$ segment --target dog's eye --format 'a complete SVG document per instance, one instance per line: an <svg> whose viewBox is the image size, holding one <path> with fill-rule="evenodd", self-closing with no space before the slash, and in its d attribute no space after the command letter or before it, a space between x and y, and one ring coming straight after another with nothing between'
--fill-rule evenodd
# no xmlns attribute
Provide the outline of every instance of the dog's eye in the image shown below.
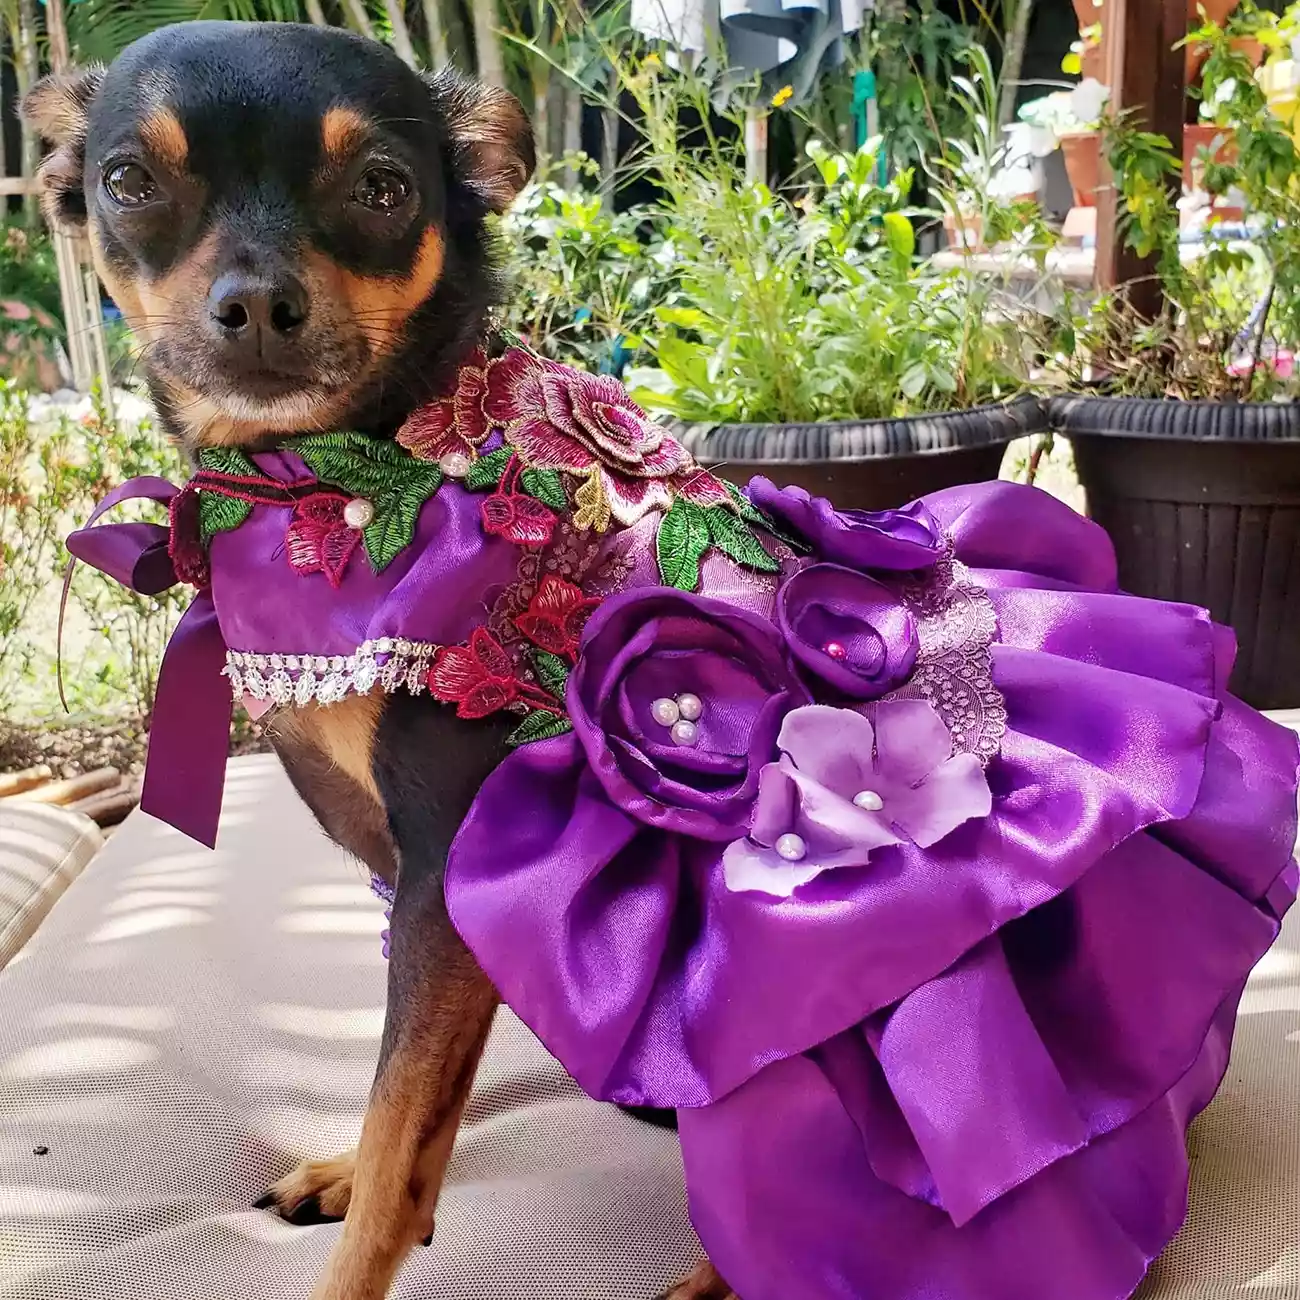
<svg viewBox="0 0 1300 1300"><path fill-rule="evenodd" d="M391 212L401 208L411 194L411 186L406 177L396 169L388 166L373 166L363 173L353 191L352 197L356 202L369 209L379 212Z"/></svg>
<svg viewBox="0 0 1300 1300"><path fill-rule="evenodd" d="M158 194L157 183L145 168L135 163L119 163L110 168L104 175L104 185L111 198L120 205L126 207L137 207L151 202Z"/></svg>

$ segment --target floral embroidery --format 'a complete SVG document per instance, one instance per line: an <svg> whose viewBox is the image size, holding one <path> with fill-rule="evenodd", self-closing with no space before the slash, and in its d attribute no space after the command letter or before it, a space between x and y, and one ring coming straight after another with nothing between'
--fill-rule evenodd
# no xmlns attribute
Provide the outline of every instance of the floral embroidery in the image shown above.
<svg viewBox="0 0 1300 1300"><path fill-rule="evenodd" d="M208 557L201 540L202 497L192 485L186 484L171 500L168 506L169 526L168 553L177 576L181 581L198 589L206 588L211 579Z"/></svg>
<svg viewBox="0 0 1300 1300"><path fill-rule="evenodd" d="M466 646L442 646L434 657L429 679L431 693L440 701L457 703L457 716L469 719L481 718L507 707L519 698L520 688L510 656L485 628L476 628Z"/></svg>
<svg viewBox="0 0 1300 1300"><path fill-rule="evenodd" d="M443 477L438 467L416 460L390 440L349 432L302 436L293 440L291 447L323 483L366 501L372 509L370 520L360 530L373 571L380 572L404 549L411 544L422 506L437 492Z"/></svg>
<svg viewBox="0 0 1300 1300"><path fill-rule="evenodd" d="M471 459L493 429L482 407L487 388L487 362L482 350L476 350L459 372L455 390L451 395L424 407L412 414L397 434L397 442L420 460L436 462L449 455L461 454Z"/></svg>
<svg viewBox="0 0 1300 1300"><path fill-rule="evenodd" d="M555 513L539 500L520 491L521 469L517 457L508 455L496 490L481 503L481 517L485 531L523 546L543 546L551 540L557 521Z"/></svg>
<svg viewBox="0 0 1300 1300"><path fill-rule="evenodd" d="M349 498L336 492L319 492L298 501L286 534L286 550L290 566L301 575L323 573L333 588L338 588L349 560L361 541L361 532L344 521L344 514Z"/></svg>
<svg viewBox="0 0 1300 1300"><path fill-rule="evenodd" d="M570 657L576 654L583 629L590 614L599 603L597 599L585 597L581 589L569 582L548 574L525 610L513 620L517 628L534 644L553 655Z"/></svg>

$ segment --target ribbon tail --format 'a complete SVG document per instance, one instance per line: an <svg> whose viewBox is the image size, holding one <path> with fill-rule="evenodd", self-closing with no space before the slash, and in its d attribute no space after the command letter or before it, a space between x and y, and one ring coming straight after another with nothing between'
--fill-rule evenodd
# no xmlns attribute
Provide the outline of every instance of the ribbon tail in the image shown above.
<svg viewBox="0 0 1300 1300"><path fill-rule="evenodd" d="M141 803L141 809L209 848L215 847L222 803L233 699L223 672L226 648L210 593L205 590L196 596L178 624L165 651L158 679Z"/></svg>

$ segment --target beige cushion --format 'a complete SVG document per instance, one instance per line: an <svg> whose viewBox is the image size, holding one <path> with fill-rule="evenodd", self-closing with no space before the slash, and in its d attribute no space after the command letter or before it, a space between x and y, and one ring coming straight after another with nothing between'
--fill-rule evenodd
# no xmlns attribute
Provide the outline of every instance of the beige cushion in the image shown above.
<svg viewBox="0 0 1300 1300"><path fill-rule="evenodd" d="M5 1300L303 1300L339 1229L292 1227L250 1207L269 1184L303 1158L332 1156L355 1145L377 1053L385 993L381 906L370 895L360 870L325 842L271 758L232 763L220 850L213 854L138 813L128 820L33 938L23 959L0 974L0 1296ZM500 1014L450 1170L434 1246L414 1253L393 1294L401 1300L646 1300L690 1270L700 1248L687 1220L676 1136L585 1098L517 1020Z"/></svg>
<svg viewBox="0 0 1300 1300"><path fill-rule="evenodd" d="M304 1156L326 1157L356 1140L382 1023L384 965L376 938L383 922L358 870L324 843L270 759L233 764L221 850L213 855L138 814L120 830L0 982L0 1300L303 1300L338 1228L293 1228L248 1207L270 1182ZM686 1218L676 1138L584 1098L516 1019L501 1013L453 1161L434 1247L416 1252L394 1290L399 1300L647 1300L689 1268L700 1250ZM1259 967L1245 1001L1225 1091L1193 1130L1196 1171L1189 1224L1140 1294L1150 1300L1300 1300L1300 918L1296 912L1282 943Z"/></svg>
<svg viewBox="0 0 1300 1300"><path fill-rule="evenodd" d="M104 843L98 828L88 818L65 810L11 798L0 800L0 969L21 949L60 896Z"/></svg>

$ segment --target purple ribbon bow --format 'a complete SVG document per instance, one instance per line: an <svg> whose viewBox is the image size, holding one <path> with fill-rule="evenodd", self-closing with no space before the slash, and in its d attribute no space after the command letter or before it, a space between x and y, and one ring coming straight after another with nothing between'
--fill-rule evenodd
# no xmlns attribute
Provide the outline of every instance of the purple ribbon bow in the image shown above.
<svg viewBox="0 0 1300 1300"><path fill-rule="evenodd" d="M222 802L233 700L223 675L226 647L209 587L196 594L174 631L166 649L159 674L150 731L141 805L146 812L208 847L215 847ZM181 489L157 476L129 480L111 492L95 509L85 527L72 533L65 542L71 555L142 595L157 596L180 581L169 551L169 529L159 524L136 522L94 525L109 510L126 500L151 500L170 506Z"/></svg>

